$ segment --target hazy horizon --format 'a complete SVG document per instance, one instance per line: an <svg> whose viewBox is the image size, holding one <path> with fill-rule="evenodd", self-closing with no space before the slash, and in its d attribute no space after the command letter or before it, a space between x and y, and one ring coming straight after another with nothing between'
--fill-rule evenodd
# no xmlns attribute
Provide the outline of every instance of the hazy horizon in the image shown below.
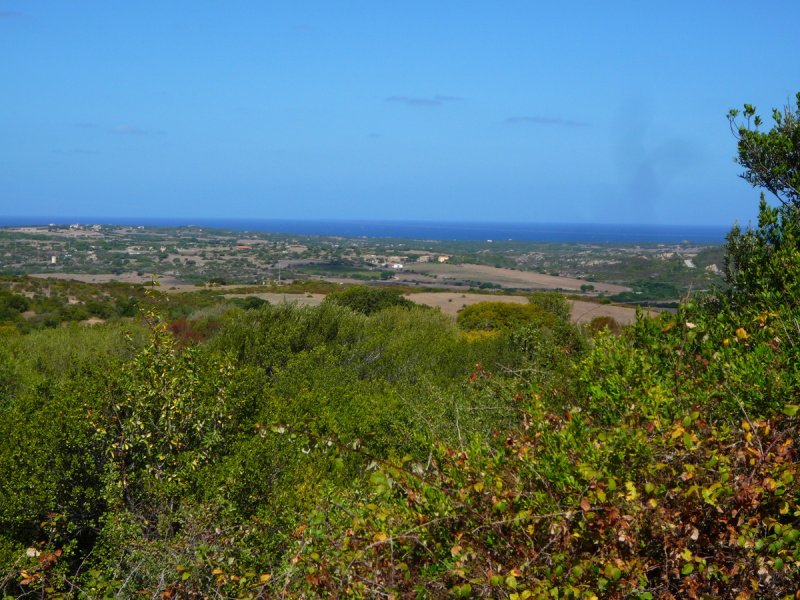
<svg viewBox="0 0 800 600"><path fill-rule="evenodd" d="M408 221L321 219L192 219L178 217L166 218L101 218L87 219L54 217L46 220L21 217L0 217L0 227L46 226L50 224L63 227L77 225L88 228L96 225L124 227L173 228L193 227L199 230L227 230L232 232L325 237L456 241L570 243L608 243L613 244L646 243L680 243L721 244L731 227L719 225L609 224L587 223L542 223L463 221Z"/></svg>
<svg viewBox="0 0 800 600"><path fill-rule="evenodd" d="M194 223L227 222L245 223L251 221L256 223L277 222L320 223L387 223L410 224L470 224L486 226L497 225L532 226L594 226L605 227L618 225L628 227L691 227L721 229L732 227L737 222L741 225L748 224L741 219L736 219L730 223L657 223L653 222L627 223L612 221L553 221L482 219L471 219L409 218L405 219L387 218L357 218L335 217L316 218L312 217L264 217L228 216L214 217L182 214L166 216L132 215L115 216L96 214L70 215L65 213L50 215L13 215L0 214L0 227L14 227L24 223L37 226L78 224L83 225L103 224L114 225L139 225L145 223L168 222L185 222L187 226L194 226Z"/></svg>
<svg viewBox="0 0 800 600"><path fill-rule="evenodd" d="M736 144L725 118L728 109L752 102L765 117L797 92L796 33L800 4L793 0L771 0L759 6L757 26L748 27L746 40L738 32L755 16L746 2L603 5L577 0L549 7L521 1L504 3L410 2L392 6L353 1L334 5L320 2L207 4L191 2L141 3L0 0L0 43L4 104L0 119L0 216L45 218L58 214L108 218L265 219L332 219L370 221L644 224L728 226L755 220L759 193L737 177Z"/></svg>

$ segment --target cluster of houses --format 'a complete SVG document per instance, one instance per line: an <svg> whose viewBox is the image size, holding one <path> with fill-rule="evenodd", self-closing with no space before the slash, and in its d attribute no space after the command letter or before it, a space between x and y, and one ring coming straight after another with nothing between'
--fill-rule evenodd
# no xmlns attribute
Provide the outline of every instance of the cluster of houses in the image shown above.
<svg viewBox="0 0 800 600"><path fill-rule="evenodd" d="M70 224L68 229L73 231L84 230L89 230L93 231L98 232L102 231L103 227L99 224L89 225L84 225L75 223L77 224ZM58 225L51 223L47 227L51 229L58 228Z"/></svg>
<svg viewBox="0 0 800 600"><path fill-rule="evenodd" d="M413 258L405 256L382 256L371 254L363 256L363 260L367 263L375 266L397 270L402 270ZM428 263L433 262L444 263L450 260L450 256L446 255L426 255L418 255L414 262L421 263Z"/></svg>

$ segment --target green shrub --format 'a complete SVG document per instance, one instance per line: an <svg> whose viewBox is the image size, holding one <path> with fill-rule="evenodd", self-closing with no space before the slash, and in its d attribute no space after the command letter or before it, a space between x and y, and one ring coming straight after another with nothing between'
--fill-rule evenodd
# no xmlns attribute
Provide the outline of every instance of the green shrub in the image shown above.
<svg viewBox="0 0 800 600"><path fill-rule="evenodd" d="M498 330L511 329L528 324L554 324L558 317L538 304L515 304L503 302L481 302L466 307L459 311L457 317L457 323L463 330Z"/></svg>
<svg viewBox="0 0 800 600"><path fill-rule="evenodd" d="M370 315L387 308L397 306L410 308L414 303L403 297L401 292L390 288L362 286L353 286L339 292L333 292L327 295L325 301L350 308L352 310L363 314Z"/></svg>
<svg viewBox="0 0 800 600"><path fill-rule="evenodd" d="M594 335L606 329L613 334L617 335L621 333L622 327L613 317L607 316L599 316L591 319L591 321L585 327Z"/></svg>

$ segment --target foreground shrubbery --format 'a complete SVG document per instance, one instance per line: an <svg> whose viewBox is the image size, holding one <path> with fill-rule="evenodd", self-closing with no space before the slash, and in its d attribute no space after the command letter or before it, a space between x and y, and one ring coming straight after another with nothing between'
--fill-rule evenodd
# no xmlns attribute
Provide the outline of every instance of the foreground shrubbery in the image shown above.
<svg viewBox="0 0 800 600"><path fill-rule="evenodd" d="M797 298L765 296L743 308L726 295L689 303L676 315L640 321L620 337L600 333L590 348L557 310L472 342L443 317L427 309L395 307L365 316L331 303L316 308L268 307L227 313L214 337L200 346L183 346L155 319L148 341L130 324L126 341L120 328L57 330L7 338L1 382L5 393L0 426L0 466L7 475L0 484L0 549L6 594L34 591L92 596L136 594L252 596L369 596L381 594L592 597L780 596L792 593L800 559L800 499L796 450L798 395Z"/></svg>
<svg viewBox="0 0 800 600"><path fill-rule="evenodd" d="M800 394L797 351L792 340L775 335L800 317L796 307L783 305L739 322L706 307L688 307L678 316L641 324L622 338L602 337L581 367L582 389L567 409L554 412L552 403L531 388L522 393L505 383L483 381L482 385L497 385L521 404L520 428L462 450L439 445L429 466L400 462L380 468L370 475L371 487L353 494L342 509L341 499L324 506L295 545L300 567L290 568L290 594L375 596L379 591L427 595L539 597L793 597L800 574L800 470L796 445L800 424L796 416Z"/></svg>
<svg viewBox="0 0 800 600"><path fill-rule="evenodd" d="M477 361L514 367L508 338L469 343L443 315L420 307L394 307L366 316L331 302L315 308L271 307L226 313L211 340L196 346L151 313L146 322L6 335L0 382L5 393L0 413L0 469L9 474L0 483L0 563L4 570L3 589L13 594L36 590L131 594L139 589L166 589L174 579L206 587L214 580L206 566L217 565L270 572L280 567L294 528L313 510L323 491L339 495L362 480L363 455L334 453L338 446L363 449L380 461L408 455L423 460L434 439L455 443L473 437L484 438L513 424L517 410L513 402L488 390L472 388L468 379ZM316 437L314 443L273 432L288 427Z"/></svg>

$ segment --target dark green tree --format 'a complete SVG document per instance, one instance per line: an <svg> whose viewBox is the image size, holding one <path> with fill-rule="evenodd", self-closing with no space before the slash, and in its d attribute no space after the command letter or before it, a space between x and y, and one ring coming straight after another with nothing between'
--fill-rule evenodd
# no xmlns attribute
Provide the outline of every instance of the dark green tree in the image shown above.
<svg viewBox="0 0 800 600"><path fill-rule="evenodd" d="M755 187L760 187L771 193L785 207L800 211L800 92L797 93L795 111L788 105L772 111L773 127L768 131L762 131L763 120L756 112L756 107L750 104L745 104L742 111L735 109L729 110L728 117L732 130L738 141L738 152L737 161L745 170L740 176Z"/></svg>
<svg viewBox="0 0 800 600"><path fill-rule="evenodd" d="M393 306L398 306L409 308L413 306L413 302L403 297L402 293L395 289L361 286L353 286L342 291L328 294L325 301L349 308L354 311L369 315Z"/></svg>
<svg viewBox="0 0 800 600"><path fill-rule="evenodd" d="M798 92L796 110L788 106L772 111L773 126L767 131L762 130L763 121L752 104L745 104L742 111L734 109L727 113L731 128L738 140L738 154L735 160L745 169L741 177L756 187L764 189L778 200L777 206L770 206L763 191L761 195L758 228L743 231L737 224L728 235L725 264L726 279L731 286L733 298L738 301L748 303L758 296L771 295L778 299L797 298L800 291L798 276L800 272L800 94Z"/></svg>

